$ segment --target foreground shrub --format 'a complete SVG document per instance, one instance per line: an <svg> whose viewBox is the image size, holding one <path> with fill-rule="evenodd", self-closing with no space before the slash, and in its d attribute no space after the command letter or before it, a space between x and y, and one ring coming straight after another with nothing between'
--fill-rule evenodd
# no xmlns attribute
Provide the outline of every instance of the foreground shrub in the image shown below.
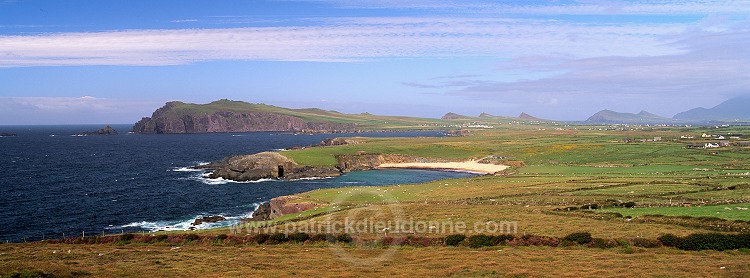
<svg viewBox="0 0 750 278"><path fill-rule="evenodd" d="M453 234L455 235L450 235L445 238L445 244L449 246L457 246L463 242L466 238L466 236L462 234Z"/></svg>
<svg viewBox="0 0 750 278"><path fill-rule="evenodd" d="M311 238L310 237L307 233L295 233L288 236L291 241L298 242L302 242L306 241Z"/></svg>
<svg viewBox="0 0 750 278"><path fill-rule="evenodd" d="M673 247L677 246L681 240L681 238L673 234L665 234L663 235L662 235L657 238L664 246Z"/></svg>
<svg viewBox="0 0 750 278"><path fill-rule="evenodd" d="M633 246L647 248L655 248L663 246L659 240L657 240L645 238L634 238L630 240L630 244Z"/></svg>
<svg viewBox="0 0 750 278"><path fill-rule="evenodd" d="M330 234L316 234L310 237L310 241L326 241L330 243L335 243L337 238Z"/></svg>
<svg viewBox="0 0 750 278"><path fill-rule="evenodd" d="M474 235L469 237L468 240L469 246L472 248L477 248L490 246L494 246L491 236L481 234L479 235Z"/></svg>
<svg viewBox="0 0 750 278"><path fill-rule="evenodd" d="M200 239L200 236L196 234L189 234L185 236L185 241L188 242L194 241Z"/></svg>
<svg viewBox="0 0 750 278"><path fill-rule="evenodd" d="M128 242L134 239L135 238L135 234L129 233L128 234L124 234L120 235L119 240L121 241Z"/></svg>
<svg viewBox="0 0 750 278"><path fill-rule="evenodd" d="M592 237L590 233L588 232L578 232L576 233L572 233L564 237L562 240L576 243L580 245L587 244L592 241Z"/></svg>
<svg viewBox="0 0 750 278"><path fill-rule="evenodd" d="M543 246L556 247L560 245L561 243L559 239L553 237L549 237L529 235L526 235L519 238L514 238L506 243L510 246Z"/></svg>
<svg viewBox="0 0 750 278"><path fill-rule="evenodd" d="M586 245L589 247L605 249L617 247L620 245L617 242L617 241L610 239L594 238L590 240L590 242Z"/></svg>
<svg viewBox="0 0 750 278"><path fill-rule="evenodd" d="M268 241L270 237L270 235L266 234L258 234L252 237L252 241L253 241L258 244L262 244Z"/></svg>
<svg viewBox="0 0 750 278"><path fill-rule="evenodd" d="M156 235L154 238L155 241L160 242L166 241L169 237L168 235L164 234L158 234L160 235Z"/></svg>
<svg viewBox="0 0 750 278"><path fill-rule="evenodd" d="M268 242L270 241L270 243L275 244L286 242L289 240L289 239L286 234L282 233L275 233L269 236L267 243Z"/></svg>
<svg viewBox="0 0 750 278"><path fill-rule="evenodd" d="M597 204L586 204L588 205L584 205L579 208L582 209L589 209L587 210L598 209L599 207L599 205Z"/></svg>
<svg viewBox="0 0 750 278"><path fill-rule="evenodd" d="M692 234L680 239L676 247L683 250L715 250L720 251L744 248L750 248L750 234L744 234L732 235L716 233L704 233L700 234Z"/></svg>
<svg viewBox="0 0 750 278"><path fill-rule="evenodd" d="M399 242L399 239L395 239L393 243L401 243L399 244L409 246L416 247L425 247L432 246L433 244L433 239L425 237L408 236L404 239L400 239L401 242Z"/></svg>
<svg viewBox="0 0 750 278"><path fill-rule="evenodd" d="M343 234L339 234L336 238L337 241L340 242L347 243L351 243L353 242L353 238L348 234L344 233Z"/></svg>

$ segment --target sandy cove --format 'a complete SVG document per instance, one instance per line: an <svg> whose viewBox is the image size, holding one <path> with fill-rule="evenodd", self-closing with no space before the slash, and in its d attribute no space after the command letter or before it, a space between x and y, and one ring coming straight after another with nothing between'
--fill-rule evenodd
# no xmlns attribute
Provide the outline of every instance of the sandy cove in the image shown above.
<svg viewBox="0 0 750 278"><path fill-rule="evenodd" d="M509 166L504 165L500 165L480 163L476 161L466 161L464 162L452 162L430 163L388 163L379 165L377 168L398 168L421 169L431 169L450 170L465 171L486 174L492 174L509 168Z"/></svg>

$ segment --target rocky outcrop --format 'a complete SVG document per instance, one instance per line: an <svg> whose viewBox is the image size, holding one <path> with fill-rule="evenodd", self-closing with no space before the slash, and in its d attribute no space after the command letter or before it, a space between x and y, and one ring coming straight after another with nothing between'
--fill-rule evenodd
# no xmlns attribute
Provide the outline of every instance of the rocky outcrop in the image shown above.
<svg viewBox="0 0 750 278"><path fill-rule="evenodd" d="M301 198L297 196L282 196L274 198L269 201L270 213L270 218L273 219L285 215L298 213L302 212L319 207L320 205L316 203L307 201L297 201Z"/></svg>
<svg viewBox="0 0 750 278"><path fill-rule="evenodd" d="M332 167L300 166L292 160L278 153L272 152L257 153L259 154L234 156L226 159L222 162L214 163L195 168L203 168L214 169L209 175L210 178L220 178L238 181L250 181L264 179L296 179L316 177L331 177L340 175L340 171Z"/></svg>
<svg viewBox="0 0 750 278"><path fill-rule="evenodd" d="M76 135L80 136L88 136L107 135L117 135L118 133L115 129L108 125L107 125L101 129L98 130L93 132L83 132Z"/></svg>
<svg viewBox="0 0 750 278"><path fill-rule="evenodd" d="M261 204L253 213L252 217L247 219L243 219L243 221L251 222L252 221L264 221L274 219L283 215L299 213L322 206L320 204L308 201L299 201L300 197L296 196L282 196L280 197L272 198L269 202Z"/></svg>
<svg viewBox="0 0 750 278"><path fill-rule="evenodd" d="M263 152L258 154L234 156L227 158L221 162L216 162L205 165L195 166L196 169L210 169L209 178L220 178L237 181L251 181L265 179L281 179L294 180L308 178L320 178L335 177L347 172L373 169L382 164L391 163L414 163L447 162L447 160L424 158L393 154L371 154L363 153L348 155L336 155L337 164L335 167L315 166L302 166L290 159L276 152Z"/></svg>
<svg viewBox="0 0 750 278"><path fill-rule="evenodd" d="M289 149L293 150L304 149L312 147L319 147L334 146L354 144L358 144L362 143L362 141L351 138L329 138L324 140L317 144L306 146L305 147L301 146L297 146L289 148Z"/></svg>
<svg viewBox="0 0 750 278"><path fill-rule="evenodd" d="M356 127L352 123L329 122L309 122L297 117L281 113L276 113L264 106L226 100L221 100L209 104L201 105L178 102L169 102L164 106L156 110L151 117L144 117L134 125L132 132L146 134L183 133L245 132L266 131L322 132L333 132L354 131Z"/></svg>
<svg viewBox="0 0 750 278"><path fill-rule="evenodd" d="M226 218L222 216L217 216L208 216L200 218L198 218L190 225L196 226L200 225L204 223L211 223L220 222L226 220Z"/></svg>
<svg viewBox="0 0 750 278"><path fill-rule="evenodd" d="M340 155L336 156L338 163L336 168L343 172L348 172L362 170L368 170L373 169L382 164L391 163L418 163L441 162L445 160L423 158L417 157L394 154L372 154L360 153L362 154L346 155Z"/></svg>
<svg viewBox="0 0 750 278"><path fill-rule="evenodd" d="M271 218L271 210L270 203L263 203L254 211L251 217L247 219L243 219L243 221L263 221L270 220Z"/></svg>

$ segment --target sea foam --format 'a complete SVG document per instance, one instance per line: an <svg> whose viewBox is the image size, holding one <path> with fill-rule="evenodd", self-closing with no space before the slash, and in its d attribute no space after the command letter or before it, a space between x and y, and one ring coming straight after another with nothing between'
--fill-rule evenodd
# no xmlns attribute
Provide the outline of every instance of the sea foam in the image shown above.
<svg viewBox="0 0 750 278"><path fill-rule="evenodd" d="M261 205L258 203L253 203L253 210L239 215L229 215L224 213L214 214L201 214L188 219L174 220L142 221L134 222L119 226L114 226L107 229L111 230L126 229L130 229L134 228L151 232L162 231L176 231L199 230L227 227L238 224L244 219L252 217L253 212ZM192 225L196 220L208 216L221 216L226 218L225 220L217 222L205 223L198 225Z"/></svg>

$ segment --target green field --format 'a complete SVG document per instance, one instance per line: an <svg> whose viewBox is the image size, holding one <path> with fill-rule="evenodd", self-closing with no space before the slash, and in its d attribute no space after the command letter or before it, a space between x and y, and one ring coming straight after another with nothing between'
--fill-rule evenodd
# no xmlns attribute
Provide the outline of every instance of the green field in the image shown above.
<svg viewBox="0 0 750 278"><path fill-rule="evenodd" d="M668 207L646 208L642 208L626 209L622 208L614 209L605 209L604 212L616 212L635 217L643 215L654 215L677 216L702 217L713 217L730 220L737 220L750 221L750 210L742 210L745 209L750 208L750 203L739 203L735 204L699 206L685 207Z"/></svg>

